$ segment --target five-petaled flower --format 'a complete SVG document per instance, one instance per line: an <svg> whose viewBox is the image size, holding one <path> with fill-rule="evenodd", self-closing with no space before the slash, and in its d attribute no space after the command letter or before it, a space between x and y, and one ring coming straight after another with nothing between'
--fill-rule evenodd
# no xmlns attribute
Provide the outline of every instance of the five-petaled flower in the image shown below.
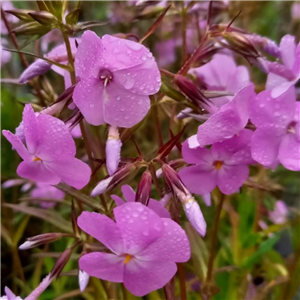
<svg viewBox="0 0 300 300"><path fill-rule="evenodd" d="M76 151L75 143L67 126L61 120L46 114L40 114L36 115L32 109L31 105L27 104L24 109L23 114L23 130L25 138L26 148L20 138L9 131L3 129L3 134L16 150L23 160L18 167L17 174L21 177L33 180L37 182L45 183L53 185L57 184L62 181L78 189L82 188L89 182L91 171L88 165L75 157Z"/></svg>
<svg viewBox="0 0 300 300"><path fill-rule="evenodd" d="M159 90L161 83L160 73L152 53L144 46L139 43L107 35L100 38L93 32L88 30L83 35L75 57L75 63L76 75L81 79L74 91L73 98L74 102L88 122L93 125L100 125L104 123L119 127L131 127L141 121L147 113L150 107L150 102L149 95L155 94Z"/></svg>
<svg viewBox="0 0 300 300"><path fill-rule="evenodd" d="M176 223L168 218L161 218L154 211L140 203L127 203L117 207L114 210L115 222L110 219L106 216L96 213L88 212L83 212L79 217L77 222L80 228L98 240L113 252L112 253L96 252L92 252L84 255L80 258L79 263L80 269L92 276L105 280L116 282L123 282L126 288L133 294L137 296L142 296L147 294L154 290L161 288L174 276L177 270L176 262L186 262L190 257L190 246L186 235L183 229Z"/></svg>
<svg viewBox="0 0 300 300"><path fill-rule="evenodd" d="M197 147L199 148L190 149L187 141L183 142L182 153L183 157L186 162L193 165L184 168L178 172L183 182L189 190L193 193L201 195L211 192L217 185L223 194L231 194L237 192L249 176L249 170L248 165L254 163L253 159L251 157L250 143L251 141L252 131L245 129L232 138L219 143L212 144L211 149Z"/></svg>

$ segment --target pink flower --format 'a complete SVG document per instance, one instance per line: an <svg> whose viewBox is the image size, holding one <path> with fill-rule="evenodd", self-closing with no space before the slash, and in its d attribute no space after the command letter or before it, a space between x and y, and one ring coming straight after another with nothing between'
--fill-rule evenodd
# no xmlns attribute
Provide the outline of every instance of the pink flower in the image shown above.
<svg viewBox="0 0 300 300"><path fill-rule="evenodd" d="M235 94L241 89L249 85L250 83L249 70L244 66L237 66L232 56L225 54L216 54L210 62L200 67L192 69L188 72L194 74L197 78L197 80L209 90L218 91L226 91ZM233 97L231 96L225 96L212 99L212 103L218 106L222 105L229 102Z"/></svg>
<svg viewBox="0 0 300 300"><path fill-rule="evenodd" d="M118 127L109 126L108 138L106 144L106 165L108 173L110 176L114 174L118 167L120 160L121 151L122 143L119 137Z"/></svg>
<svg viewBox="0 0 300 300"><path fill-rule="evenodd" d="M23 113L23 118L24 134L26 143L26 147L18 137L9 131L3 129L3 134L16 150L23 160L18 167L17 174L21 177L33 180L37 182L55 185L62 181L78 189L82 188L89 182L91 171L88 165L84 163L80 160L75 158L76 150L75 144L67 127L61 120L46 114L40 114L36 116L30 104L26 104Z"/></svg>
<svg viewBox="0 0 300 300"><path fill-rule="evenodd" d="M272 90L272 97L275 98L279 96L283 93L287 91L291 86L295 85L300 78L300 42L296 47L295 37L289 35L285 35L281 40L279 48L280 48L281 59L283 64L281 65L276 62L272 63L268 63L269 74L267 80L266 87L268 90Z"/></svg>
<svg viewBox="0 0 300 300"><path fill-rule="evenodd" d="M212 145L211 149L203 148L199 147L194 149L189 148L187 140L183 143L182 152L183 157L186 162L193 165L184 168L178 172L186 187L193 193L201 195L210 193L217 185L223 194L231 194L237 192L249 176L249 170L248 165L254 163L251 157L250 144L252 131L245 129L232 138Z"/></svg>
<svg viewBox="0 0 300 300"><path fill-rule="evenodd" d="M111 195L111 197L115 202L118 206L125 204L127 202L134 202L136 197L136 195L133 189L128 185L123 185L121 188L124 197L126 201L126 202L118 196L116 195ZM164 205L160 203L161 202L154 199L150 199L149 202L148 207L153 210L156 214L163 218L170 218L170 214L168 210L164 207Z"/></svg>
<svg viewBox="0 0 300 300"><path fill-rule="evenodd" d="M79 261L80 268L91 276L106 280L113 282L123 282L126 288L133 294L137 296L142 296L163 287L175 274L177 270L176 262L186 262L190 257L190 246L186 235L183 229L176 223L168 218L161 218L152 210L140 203L127 203L114 209L115 222L110 219L106 216L96 213L84 212L78 217L78 226L110 249L112 253L96 252L89 253L82 256Z"/></svg>
<svg viewBox="0 0 300 300"><path fill-rule="evenodd" d="M269 90L264 91L257 95L256 99L253 103L250 117L252 122L257 128L254 133L252 139L252 157L261 164L267 167L271 167L279 161L285 168L294 171L300 170L300 134L299 119L300 103L296 102L295 87L290 87L286 92L273 99Z"/></svg>
<svg viewBox="0 0 300 300"><path fill-rule="evenodd" d="M272 222L276 224L286 223L288 214L288 209L284 201L276 201L276 203L274 209L274 210L269 212L269 217Z"/></svg>
<svg viewBox="0 0 300 300"><path fill-rule="evenodd" d="M82 41L78 49L75 59L75 63L76 75L80 77L80 81L77 85L74 92L73 97L74 102L88 122L93 125L99 125L106 123L118 127L131 127L141 121L147 113L150 107L150 101L148 96L156 93L159 89L161 84L160 73L154 58L147 48L140 44L132 41L114 37L109 35L105 35L100 39L93 31L86 31L82 36Z"/></svg>
<svg viewBox="0 0 300 300"><path fill-rule="evenodd" d="M37 198L41 199L45 198L46 199L51 199L61 201L64 199L65 193L58 189L50 185L41 183L38 183L34 189L30 192L30 196L33 198ZM52 202L48 201L40 202L41 201L38 202L42 208L50 208L55 206L56 202Z"/></svg>
<svg viewBox="0 0 300 300"><path fill-rule="evenodd" d="M231 138L236 134L240 132L246 125L248 123L250 110L250 105L254 100L255 96L253 83L237 92L234 98L229 102L220 107L215 113L212 113L208 120L198 127L197 135L189 139L189 144L190 148L201 147L223 141L227 139Z"/></svg>

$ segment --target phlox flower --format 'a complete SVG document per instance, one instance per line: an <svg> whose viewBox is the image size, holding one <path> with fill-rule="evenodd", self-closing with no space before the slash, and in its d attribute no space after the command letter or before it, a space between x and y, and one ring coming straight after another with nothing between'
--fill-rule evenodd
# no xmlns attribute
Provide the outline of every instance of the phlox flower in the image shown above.
<svg viewBox="0 0 300 300"><path fill-rule="evenodd" d="M296 101L295 88L291 86L286 92L275 98L272 98L271 91L267 90L259 93L252 105L250 118L252 123L257 127L252 138L252 157L261 164L267 167L273 167L278 161L286 168L293 171L300 171L300 129L299 125L300 113L300 103Z"/></svg>
<svg viewBox="0 0 300 300"><path fill-rule="evenodd" d="M250 80L249 73L248 69L244 66L237 66L232 55L224 54L217 54L213 56L211 61L201 67L195 68L190 69L189 73L194 74L201 85L204 85L207 90L220 91L226 91L230 93L235 94L241 89L245 87L250 84ZM231 96L225 96L221 97L218 97L211 100L214 105L219 106L229 102L233 97Z"/></svg>
<svg viewBox="0 0 300 300"><path fill-rule="evenodd" d="M16 150L23 160L19 165L16 173L21 177L33 180L37 182L55 185L62 181L78 189L82 188L89 182L91 171L88 165L75 157L76 149L74 141L66 125L61 120L46 114L39 114L37 117L29 103L24 107L23 116L23 129L25 138L26 148L20 138L9 131L3 130L3 134Z"/></svg>
<svg viewBox="0 0 300 300"><path fill-rule="evenodd" d="M185 161L192 165L184 168L179 171L179 175L186 187L193 193L201 195L210 193L217 185L223 194L231 194L237 192L249 176L249 170L248 165L254 163L251 157L250 143L251 141L252 131L245 129L232 138L219 143L213 144L210 149L198 147L193 149L189 148L188 142L184 141L182 148L182 154Z"/></svg>
<svg viewBox="0 0 300 300"><path fill-rule="evenodd" d="M116 127L131 127L143 119L147 113L150 107L150 100L148 96L156 93L159 89L161 84L160 73L152 53L145 47L139 43L107 35L100 38L93 32L88 30L82 35L82 39L75 57L75 64L76 74L80 79L74 90L73 98L74 102L85 118L87 122L93 125L99 125L106 123Z"/></svg>
<svg viewBox="0 0 300 300"><path fill-rule="evenodd" d="M279 46L282 64L276 62L272 63L269 63L269 72L266 85L266 89L273 90L271 94L273 98L277 97L288 90L291 86L295 85L300 78L300 43L296 46L295 39L296 38L290 35L286 35L282 38Z"/></svg>
<svg viewBox="0 0 300 300"><path fill-rule="evenodd" d="M284 223L287 221L288 217L288 210L287 206L284 201L278 200L280 201L276 201L274 209L275 210L269 211L269 217L272 222L276 224L279 224Z"/></svg>
<svg viewBox="0 0 300 300"><path fill-rule="evenodd" d="M247 124L249 119L250 109L250 104L254 101L255 97L254 86L251 84L239 90L234 97L234 98L227 103L221 106L216 112L212 113L209 117L203 124L198 127L197 135L192 137L188 141L190 149L191 148L201 147L223 141L227 139L231 138L236 134L240 132Z"/></svg>
<svg viewBox="0 0 300 300"><path fill-rule="evenodd" d="M115 202L118 206L125 204L127 202L134 202L135 200L136 194L132 188L128 185L123 185L121 188L124 197L126 201L125 203L123 199L116 195L111 195L111 197ZM153 210L156 214L163 218L170 218L170 214L169 212L160 201L158 201L154 199L150 199L149 202L148 207Z"/></svg>
<svg viewBox="0 0 300 300"><path fill-rule="evenodd" d="M176 262L186 262L190 257L190 246L186 235L183 229L176 223L168 218L161 218L154 211L139 202L122 204L114 209L115 222L110 219L106 216L96 213L88 212L83 212L78 219L78 226L84 231L98 240L108 248L113 253L93 252L84 255L80 258L79 263L80 269L92 276L113 282L123 282L126 288L133 294L137 296L142 296L163 287L175 274L177 269Z"/></svg>

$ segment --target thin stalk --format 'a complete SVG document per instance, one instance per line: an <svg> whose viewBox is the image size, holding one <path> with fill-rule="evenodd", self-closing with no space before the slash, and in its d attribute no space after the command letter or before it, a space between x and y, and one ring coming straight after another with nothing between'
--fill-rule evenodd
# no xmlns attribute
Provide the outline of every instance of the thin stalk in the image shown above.
<svg viewBox="0 0 300 300"><path fill-rule="evenodd" d="M212 236L210 250L210 254L208 264L208 268L206 280L206 283L210 283L212 279L213 270L213 266L215 255L215 248L217 240L220 217L225 198L225 194L221 194L220 201L218 204L214 221Z"/></svg>
<svg viewBox="0 0 300 300"><path fill-rule="evenodd" d="M178 273L180 288L180 299L183 300L187 300L186 288L185 279L185 273L184 264L182 263L177 263L178 269Z"/></svg>
<svg viewBox="0 0 300 300"><path fill-rule="evenodd" d="M184 5L185 5L185 2L183 1L181 1L181 12L182 24L181 28L182 32L181 31L183 44L182 47L182 65L187 59L187 43L186 39L187 23L187 11Z"/></svg>
<svg viewBox="0 0 300 300"><path fill-rule="evenodd" d="M153 106L152 104L152 109L156 128L158 136L158 143L160 149L163 145L163 139L161 127L159 119L159 116L158 107L155 102ZM156 102L158 100L154 97L150 96L151 100Z"/></svg>

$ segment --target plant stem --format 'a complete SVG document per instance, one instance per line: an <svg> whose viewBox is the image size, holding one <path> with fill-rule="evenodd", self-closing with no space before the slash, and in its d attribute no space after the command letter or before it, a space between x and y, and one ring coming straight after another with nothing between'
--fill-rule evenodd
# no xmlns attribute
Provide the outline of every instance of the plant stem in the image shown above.
<svg viewBox="0 0 300 300"><path fill-rule="evenodd" d="M158 107L157 103L154 103L154 105L152 105L154 119L158 136L158 143L160 149L163 145L163 140L161 128L159 120L159 116ZM150 99L154 102L158 101L157 100L154 96L150 96Z"/></svg>
<svg viewBox="0 0 300 300"><path fill-rule="evenodd" d="M181 60L183 65L187 58L187 43L186 39L187 23L187 12L184 5L185 5L184 1L181 1L181 9L182 27L181 25L182 33L182 39L183 43L182 48L182 55Z"/></svg>
<svg viewBox="0 0 300 300"><path fill-rule="evenodd" d="M186 288L185 279L185 275L184 264L182 263L177 263L178 269L178 274L180 286L180 299L183 300L187 300Z"/></svg>
<svg viewBox="0 0 300 300"><path fill-rule="evenodd" d="M208 264L208 268L206 280L206 283L210 283L212 279L213 269L213 264L215 256L215 247L217 240L218 230L220 218L221 213L223 205L225 199L225 195L223 194L221 194L220 201L218 204L214 221L212 236L210 250L210 254Z"/></svg>

